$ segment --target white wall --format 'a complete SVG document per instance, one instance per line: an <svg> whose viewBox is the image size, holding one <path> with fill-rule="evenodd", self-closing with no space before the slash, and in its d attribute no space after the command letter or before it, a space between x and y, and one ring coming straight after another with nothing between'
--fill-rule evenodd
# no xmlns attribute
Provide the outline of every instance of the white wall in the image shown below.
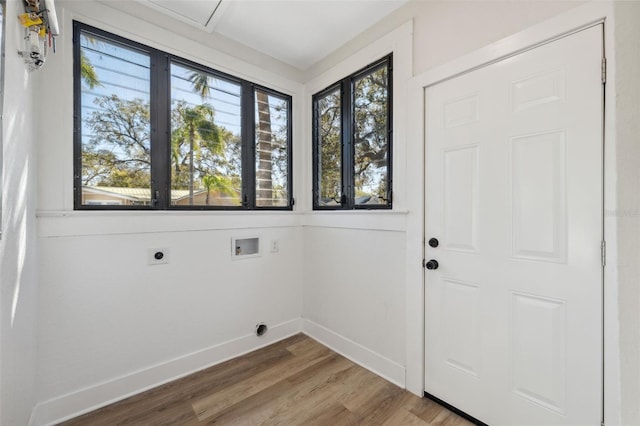
<svg viewBox="0 0 640 426"><path fill-rule="evenodd" d="M408 20L414 21L413 53L413 76L480 48L586 2L575 0L564 1L528 0L524 1L514 0L489 1L485 0L439 1L412 0L393 13L307 70L308 80L321 74L340 61L346 60L356 52Z"/></svg>
<svg viewBox="0 0 640 426"><path fill-rule="evenodd" d="M33 74L29 73L23 61L17 54L24 35L15 18L20 2L12 0L8 2L4 22L6 29L5 83L3 131L3 175L2 198L3 202L2 235L0 248L0 425L24 425L28 423L35 400L36 334L37 302L35 197L36 191L36 156L35 152L37 115L34 106L35 87Z"/></svg>
<svg viewBox="0 0 640 426"><path fill-rule="evenodd" d="M618 294L620 334L620 394L621 424L640 425L640 212L640 138L640 78L640 53L638 49L640 37L640 2L616 2L614 11L615 15L615 74L616 148L617 190L615 196L617 201L615 210L605 212L617 222L617 258L613 259L618 275Z"/></svg>
<svg viewBox="0 0 640 426"><path fill-rule="evenodd" d="M404 259L405 235L403 231L362 229L341 229L318 226L305 227L305 246L304 315L306 331L314 337L399 385L404 387L405 343L404 324L405 302L404 279Z"/></svg>
<svg viewBox="0 0 640 426"><path fill-rule="evenodd" d="M304 239L305 271L303 308L305 332L336 350L401 386L405 386L405 306L404 269L406 184L404 179L406 112L406 84L411 75L412 22L408 21L354 53L347 60L334 64L325 72L308 82L306 86L305 115L305 153L306 167L297 177L304 179L303 187L312 188L311 157L311 99L313 94L392 52L394 88L393 99L393 210L332 212L311 212L311 190L304 194Z"/></svg>
<svg viewBox="0 0 640 426"><path fill-rule="evenodd" d="M79 397L96 405L220 361L299 330L297 320L301 315L301 229L296 226L243 229L208 230L45 237L40 237L41 264L38 395L43 405L39 418L55 418L75 413L63 410L67 404L76 404ZM231 238L235 236L259 236L263 243L278 238L280 253L272 253L264 246L261 258L231 261ZM150 247L170 247L169 264L148 266L146 250ZM268 340L253 336L256 324L262 320L269 325ZM74 406L75 411L92 406Z"/></svg>
<svg viewBox="0 0 640 426"><path fill-rule="evenodd" d="M199 44L94 1L58 3L61 30L56 55L51 55L41 73L39 100L43 106L41 124L44 131L39 140L38 231L39 261L37 265L40 280L37 373L37 406L33 423L39 425L66 418L264 345L299 331L302 311L302 230L299 217L295 212L121 212L73 211L73 177L72 22L73 18L292 95L296 106L303 86L258 66ZM260 236L263 256L240 260L231 259L231 237ZM169 248L169 264L148 266L148 248ZM265 321L270 331L261 338L254 335L257 322ZM269 242L279 240L279 253L270 253ZM295 134L294 153L300 139ZM294 121L300 120L296 111Z"/></svg>

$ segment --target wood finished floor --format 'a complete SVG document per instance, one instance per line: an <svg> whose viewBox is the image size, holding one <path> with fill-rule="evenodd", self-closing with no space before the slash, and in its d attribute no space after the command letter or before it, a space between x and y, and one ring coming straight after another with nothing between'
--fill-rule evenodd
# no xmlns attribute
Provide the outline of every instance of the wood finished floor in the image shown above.
<svg viewBox="0 0 640 426"><path fill-rule="evenodd" d="M116 425L208 425L419 425L464 426L470 423L432 401L420 398L398 387L339 355L307 336L299 334L267 347L196 373L65 422L61 425L111 426Z"/></svg>

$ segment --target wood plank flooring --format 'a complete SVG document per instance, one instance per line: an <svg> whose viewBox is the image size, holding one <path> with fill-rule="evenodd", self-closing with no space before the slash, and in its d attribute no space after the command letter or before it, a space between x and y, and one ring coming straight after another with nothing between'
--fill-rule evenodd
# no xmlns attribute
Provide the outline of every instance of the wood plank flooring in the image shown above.
<svg viewBox="0 0 640 426"><path fill-rule="evenodd" d="M162 425L345 425L417 425L464 426L470 423L432 401L420 398L396 386L341 356L305 335L299 334L269 346L97 410L63 423L67 426Z"/></svg>

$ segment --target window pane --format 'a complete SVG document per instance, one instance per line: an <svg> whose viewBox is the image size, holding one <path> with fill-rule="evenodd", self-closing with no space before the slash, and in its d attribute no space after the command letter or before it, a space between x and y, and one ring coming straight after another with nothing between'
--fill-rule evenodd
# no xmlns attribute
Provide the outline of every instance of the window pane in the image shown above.
<svg viewBox="0 0 640 426"><path fill-rule="evenodd" d="M179 64L171 64L171 205L241 206L241 85Z"/></svg>
<svg viewBox="0 0 640 426"><path fill-rule="evenodd" d="M87 33L81 33L80 38L81 119L81 161L82 205L149 205L151 197L150 180L150 117L149 110L150 88L150 60L148 54L128 48L109 40Z"/></svg>
<svg viewBox="0 0 640 426"><path fill-rule="evenodd" d="M388 78L387 67L385 66L355 80L353 84L354 114L354 171L355 205L372 204L387 204L388 174L388 106Z"/></svg>
<svg viewBox="0 0 640 426"><path fill-rule="evenodd" d="M316 116L318 121L316 125L317 133L317 170L317 179L319 190L317 204L323 206L333 206L340 205L341 189L341 166L342 162L341 141L341 97L339 87L317 100L316 109Z"/></svg>
<svg viewBox="0 0 640 426"><path fill-rule="evenodd" d="M288 127L289 119L289 101L256 89L255 93L256 141L256 206L261 207L288 207L289 194L288 181L288 165L289 155L288 151L289 139Z"/></svg>

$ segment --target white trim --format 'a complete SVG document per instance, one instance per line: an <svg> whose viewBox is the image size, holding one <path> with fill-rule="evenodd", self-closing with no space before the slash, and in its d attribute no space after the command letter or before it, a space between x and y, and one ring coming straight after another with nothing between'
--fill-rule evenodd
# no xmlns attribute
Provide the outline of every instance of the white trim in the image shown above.
<svg viewBox="0 0 640 426"><path fill-rule="evenodd" d="M548 20L500 40L442 65L421 73L410 80L409 84L410 88L419 87L423 88L453 77L460 74L497 61L539 45L543 44L604 21L610 21L613 14L612 3L608 1L594 1L563 13Z"/></svg>
<svg viewBox="0 0 640 426"><path fill-rule="evenodd" d="M599 25L604 23L605 19L604 17L587 22L582 25L566 30L563 32L545 39L541 39L534 43L524 45L520 48L512 51L505 51L503 55L495 57L489 52L476 51L478 54L478 64L470 68L465 69L453 74L447 75L444 70L441 78L437 79L434 74L432 81L426 87L432 86L474 71L517 55L555 41L594 26ZM499 55L502 49L496 49L495 53ZM484 62L483 57L486 59Z"/></svg>
<svg viewBox="0 0 640 426"><path fill-rule="evenodd" d="M75 417L164 384L258 349L284 339L300 332L302 328L302 323L300 317L271 327L268 333L260 337L251 334L146 368L58 397L40 403L35 407L31 417L30 426L52 425Z"/></svg>
<svg viewBox="0 0 640 426"><path fill-rule="evenodd" d="M600 22L605 22L605 51L608 57L614 57L613 6L612 1L592 1L471 53L418 75L411 79L408 86L408 129L407 150L413 154L407 158L407 182L420 183L412 186L413 193L407 195L407 202L406 285L406 350L407 390L422 396L424 387L424 297L422 260L424 248L424 89L436 83L477 68ZM617 270L612 261L605 269L604 284L605 359L604 372L604 400L605 420L606 424L620 424L620 355L619 340ZM616 211L615 126L615 64L610 60L606 90L605 119L605 212ZM616 228L616 218L605 217L605 239L610 247L617 247Z"/></svg>
<svg viewBox="0 0 640 426"><path fill-rule="evenodd" d="M360 211L356 210L344 211L316 211L312 213L308 213L303 216L302 224L304 227L323 228L350 229L385 231L405 232L407 211L400 211L395 210L382 210Z"/></svg>
<svg viewBox="0 0 640 426"><path fill-rule="evenodd" d="M203 231L297 227L301 226L303 215L289 211L273 211L269 212L261 211L155 211L103 211L83 211L47 213L42 212L37 214L38 238L57 237L103 235L117 235L174 232L186 232Z"/></svg>
<svg viewBox="0 0 640 426"><path fill-rule="evenodd" d="M318 211L306 213L291 211L112 211L37 212L37 220L38 237L44 238L78 236L113 235L129 235L164 232L184 232L226 230L243 230L273 228L294 228L309 227L354 229L405 232L408 210L386 210Z"/></svg>
<svg viewBox="0 0 640 426"><path fill-rule="evenodd" d="M405 367L363 346L308 319L303 319L302 326L303 333L343 356L381 377L400 387L405 388Z"/></svg>

